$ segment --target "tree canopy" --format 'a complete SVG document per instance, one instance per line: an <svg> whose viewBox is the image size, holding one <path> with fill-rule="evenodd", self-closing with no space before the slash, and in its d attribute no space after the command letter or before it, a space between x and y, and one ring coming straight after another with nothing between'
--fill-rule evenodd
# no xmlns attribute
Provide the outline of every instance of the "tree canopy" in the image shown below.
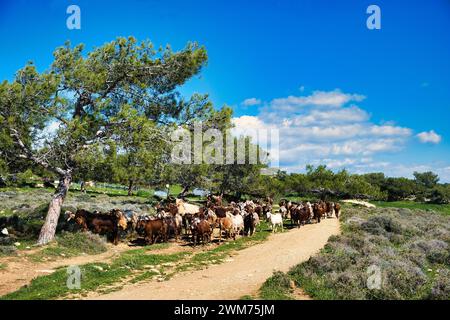
<svg viewBox="0 0 450 320"><path fill-rule="evenodd" d="M166 140L165 130L173 126L187 124L211 111L206 96L196 95L187 100L180 95L177 88L196 75L207 62L206 49L190 42L183 50L175 52L169 47L157 49L148 41L138 43L133 37L117 39L93 50L87 54L83 54L84 45L71 46L69 42L54 51L54 61L47 72L38 72L33 63L28 63L24 68L18 71L14 80L10 82L6 81L0 84L0 122L2 129L0 143L12 145L16 152L1 157L12 157L15 161L25 159L59 177L60 185L49 207L47 218L40 236L39 243L46 243L52 239L62 203L73 177L87 168L82 164L87 162L78 155L87 153L91 149L99 150L113 142L118 150L137 150L142 143L162 141ZM139 167L143 161L151 161L147 154L129 152L118 160L127 162L130 167ZM46 133L44 129L50 125L57 128L54 132ZM126 175L133 176L132 168Z"/></svg>

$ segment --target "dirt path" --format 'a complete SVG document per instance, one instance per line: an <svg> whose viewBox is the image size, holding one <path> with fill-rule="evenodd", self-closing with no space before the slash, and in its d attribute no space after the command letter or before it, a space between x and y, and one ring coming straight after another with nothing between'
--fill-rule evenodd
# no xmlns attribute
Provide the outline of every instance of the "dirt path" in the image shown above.
<svg viewBox="0 0 450 320"><path fill-rule="evenodd" d="M131 249L126 245L122 244L117 246L109 246L108 251L97 255L84 255L75 257L58 259L54 261L36 262L31 261L27 256L31 254L30 252L23 253L20 257L15 256L1 259L1 263L6 265L5 269L0 270L0 296L12 292L29 283L36 277L49 274L55 271L55 269L62 266L75 265L79 265L92 262L107 262L122 252Z"/></svg>
<svg viewBox="0 0 450 320"><path fill-rule="evenodd" d="M99 296L89 296L90 299L215 299L225 300L238 299L245 295L255 295L265 280L272 275L274 270L287 271L293 266L307 259L319 251L326 243L329 237L340 232L338 219L324 219L320 224L312 224L287 232L272 235L268 241L242 250L222 264L210 266L208 269L181 273L164 282L151 282L140 284L128 285L119 291Z"/></svg>
<svg viewBox="0 0 450 320"><path fill-rule="evenodd" d="M95 255L84 255L67 258L59 258L53 261L34 262L27 257L38 250L23 252L20 257L14 256L0 259L0 263L6 264L6 268L0 270L0 296L17 290L23 286L29 284L34 278L53 273L58 267L73 265L80 265L97 262L109 262L122 253L126 251L137 249L137 247L129 246L125 243L122 243L117 246L108 245L108 250L103 253ZM151 252L157 254L162 253L168 254L191 249L173 245L167 248L155 250Z"/></svg>

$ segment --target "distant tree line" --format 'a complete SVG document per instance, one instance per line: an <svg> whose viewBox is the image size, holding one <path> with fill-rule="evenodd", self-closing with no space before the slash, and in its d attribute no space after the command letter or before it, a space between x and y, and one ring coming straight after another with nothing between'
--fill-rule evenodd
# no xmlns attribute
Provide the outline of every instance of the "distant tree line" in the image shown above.
<svg viewBox="0 0 450 320"><path fill-rule="evenodd" d="M410 200L440 204L450 203L450 184L440 184L438 175L432 172L414 172L414 179L410 179L402 177L388 177L383 173L351 174L345 169L335 173L324 165L320 165L316 167L309 165L306 168L306 173L288 173L281 171L274 177L264 177L262 181L267 191L272 190L272 192L280 196L284 195L303 196L313 196L323 198L332 198L336 199L355 198L390 201Z"/></svg>
<svg viewBox="0 0 450 320"><path fill-rule="evenodd" d="M260 169L265 166L259 165L209 165L205 164L191 165L166 165L161 171L157 172L146 168L127 171L128 165L123 159L127 159L131 155L123 154L118 155L113 151L105 154L100 152L87 159L90 166L86 165L85 171L80 171L76 177L80 181L93 180L99 182L122 184L129 191L129 195L133 194L129 184L131 176L135 187L154 187L163 189L167 183L180 185L182 189L180 196L186 196L196 188L202 188L216 194L223 194L237 199L241 198L262 197L269 195L278 198L289 196L309 197L327 199L360 199L386 201L395 201L406 200L439 204L445 204L450 203L450 183L439 183L439 176L432 172L414 172L414 180L402 177L388 177L383 173L352 174L345 170L334 172L323 165L316 166L306 165L306 173L287 173L281 170L274 176L261 175ZM38 168L32 168L21 167L21 171L16 170L8 171L4 165L0 174L0 187L13 186L35 186L47 181L53 181L53 177Z"/></svg>

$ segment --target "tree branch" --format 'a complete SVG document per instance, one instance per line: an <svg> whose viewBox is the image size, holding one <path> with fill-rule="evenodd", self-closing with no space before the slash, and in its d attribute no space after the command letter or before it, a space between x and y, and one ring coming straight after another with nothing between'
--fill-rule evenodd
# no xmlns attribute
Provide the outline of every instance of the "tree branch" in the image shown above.
<svg viewBox="0 0 450 320"><path fill-rule="evenodd" d="M68 121L65 119L57 115L52 112L47 108L43 106L40 106L40 108L48 114L54 117L58 120L63 123L67 126L69 125Z"/></svg>
<svg viewBox="0 0 450 320"><path fill-rule="evenodd" d="M66 175L67 171L62 169L58 167L52 166L50 164L43 160L36 157L22 141L18 132L16 129L10 128L11 131L10 136L15 140L17 145L19 146L23 153L23 154L18 155L21 157L30 160L48 170L57 174L62 175Z"/></svg>

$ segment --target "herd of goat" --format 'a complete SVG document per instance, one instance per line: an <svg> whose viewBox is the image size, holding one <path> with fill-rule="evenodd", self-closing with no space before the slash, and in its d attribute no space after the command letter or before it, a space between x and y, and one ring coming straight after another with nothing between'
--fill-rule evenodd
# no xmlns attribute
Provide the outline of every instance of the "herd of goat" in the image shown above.
<svg viewBox="0 0 450 320"><path fill-rule="evenodd" d="M273 232L280 228L283 230L283 219L290 219L293 225L299 227L314 220L318 223L325 217L339 217L341 206L337 203L321 201L313 203L308 202L297 203L286 200L280 200L278 212L273 213L273 200L269 197L263 200L248 200L244 202L230 202L227 206L223 205L221 196L209 196L206 205L202 207L188 203L181 199L177 199L173 202L159 203L156 207L156 214L152 216L135 214L131 211L123 211L114 209L107 213L90 212L81 208L74 213L69 211L65 213L68 221L73 220L82 230L109 236L114 245L118 243L121 234L125 232L136 233L144 238L146 243L151 244L160 241L166 242L171 236L177 241L183 234L192 240L194 246L198 243L206 244L212 240L214 230L218 228L219 242L223 241L221 237L236 239L237 235L249 236L253 235L262 218L266 219Z"/></svg>

